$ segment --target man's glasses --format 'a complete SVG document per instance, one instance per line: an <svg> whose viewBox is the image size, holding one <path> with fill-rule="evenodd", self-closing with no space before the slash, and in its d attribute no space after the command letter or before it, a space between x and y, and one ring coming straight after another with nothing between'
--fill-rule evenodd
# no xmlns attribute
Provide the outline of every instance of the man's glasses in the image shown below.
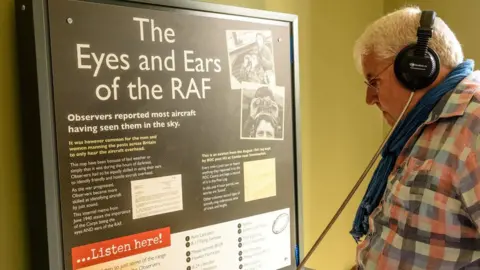
<svg viewBox="0 0 480 270"><path fill-rule="evenodd" d="M376 81L390 66L394 63L392 63L388 65L376 75L372 78L368 80L365 80L364 82L367 86L368 87L375 90L376 93L380 92L379 91L378 86L376 86Z"/></svg>

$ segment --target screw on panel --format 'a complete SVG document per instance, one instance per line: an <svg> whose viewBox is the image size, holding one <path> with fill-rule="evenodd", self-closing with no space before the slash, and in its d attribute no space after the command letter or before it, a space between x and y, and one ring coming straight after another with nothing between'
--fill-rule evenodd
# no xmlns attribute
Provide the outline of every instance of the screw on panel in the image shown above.
<svg viewBox="0 0 480 270"><path fill-rule="evenodd" d="M21 8L22 11L25 11L26 10L26 6L24 5L22 5Z"/></svg>
<svg viewBox="0 0 480 270"><path fill-rule="evenodd" d="M68 24L72 24L73 23L73 19L72 18L68 18L67 21Z"/></svg>
<svg viewBox="0 0 480 270"><path fill-rule="evenodd" d="M283 40L280 38L278 38L277 41L280 42Z"/></svg>

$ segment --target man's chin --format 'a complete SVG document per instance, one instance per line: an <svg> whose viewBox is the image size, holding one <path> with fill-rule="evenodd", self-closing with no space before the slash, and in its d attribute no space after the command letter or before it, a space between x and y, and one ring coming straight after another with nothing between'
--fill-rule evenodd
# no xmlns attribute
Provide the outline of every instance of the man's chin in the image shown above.
<svg viewBox="0 0 480 270"><path fill-rule="evenodd" d="M382 112L383 117L386 123L391 127L393 127L393 126L395 122L391 116L385 112Z"/></svg>

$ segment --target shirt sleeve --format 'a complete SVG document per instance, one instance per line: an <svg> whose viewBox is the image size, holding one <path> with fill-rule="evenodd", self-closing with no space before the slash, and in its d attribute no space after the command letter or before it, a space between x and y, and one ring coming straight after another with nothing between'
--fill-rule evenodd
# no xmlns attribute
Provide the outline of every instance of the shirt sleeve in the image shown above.
<svg viewBox="0 0 480 270"><path fill-rule="evenodd" d="M478 231L480 232L480 163L480 133L474 136L474 141L470 147L467 146L463 151L463 153L460 158L463 162L460 163L462 167L460 170L459 181L457 185L458 190L467 212L476 226Z"/></svg>

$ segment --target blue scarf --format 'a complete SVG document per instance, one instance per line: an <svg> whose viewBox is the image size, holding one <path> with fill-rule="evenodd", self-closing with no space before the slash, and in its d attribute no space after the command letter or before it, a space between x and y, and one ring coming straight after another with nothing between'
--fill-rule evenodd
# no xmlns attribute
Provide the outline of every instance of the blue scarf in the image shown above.
<svg viewBox="0 0 480 270"><path fill-rule="evenodd" d="M397 126L383 148L382 153L382 158L369 184L366 192L359 206L354 222L353 227L350 233L357 242L368 232L369 227L368 218L373 211L378 205L387 185L388 177L395 164L397 158L408 140L422 123L427 119L430 113L439 100L448 92L453 89L467 76L473 71L474 63L472 60L466 60L449 73L443 82L426 93L417 104Z"/></svg>

